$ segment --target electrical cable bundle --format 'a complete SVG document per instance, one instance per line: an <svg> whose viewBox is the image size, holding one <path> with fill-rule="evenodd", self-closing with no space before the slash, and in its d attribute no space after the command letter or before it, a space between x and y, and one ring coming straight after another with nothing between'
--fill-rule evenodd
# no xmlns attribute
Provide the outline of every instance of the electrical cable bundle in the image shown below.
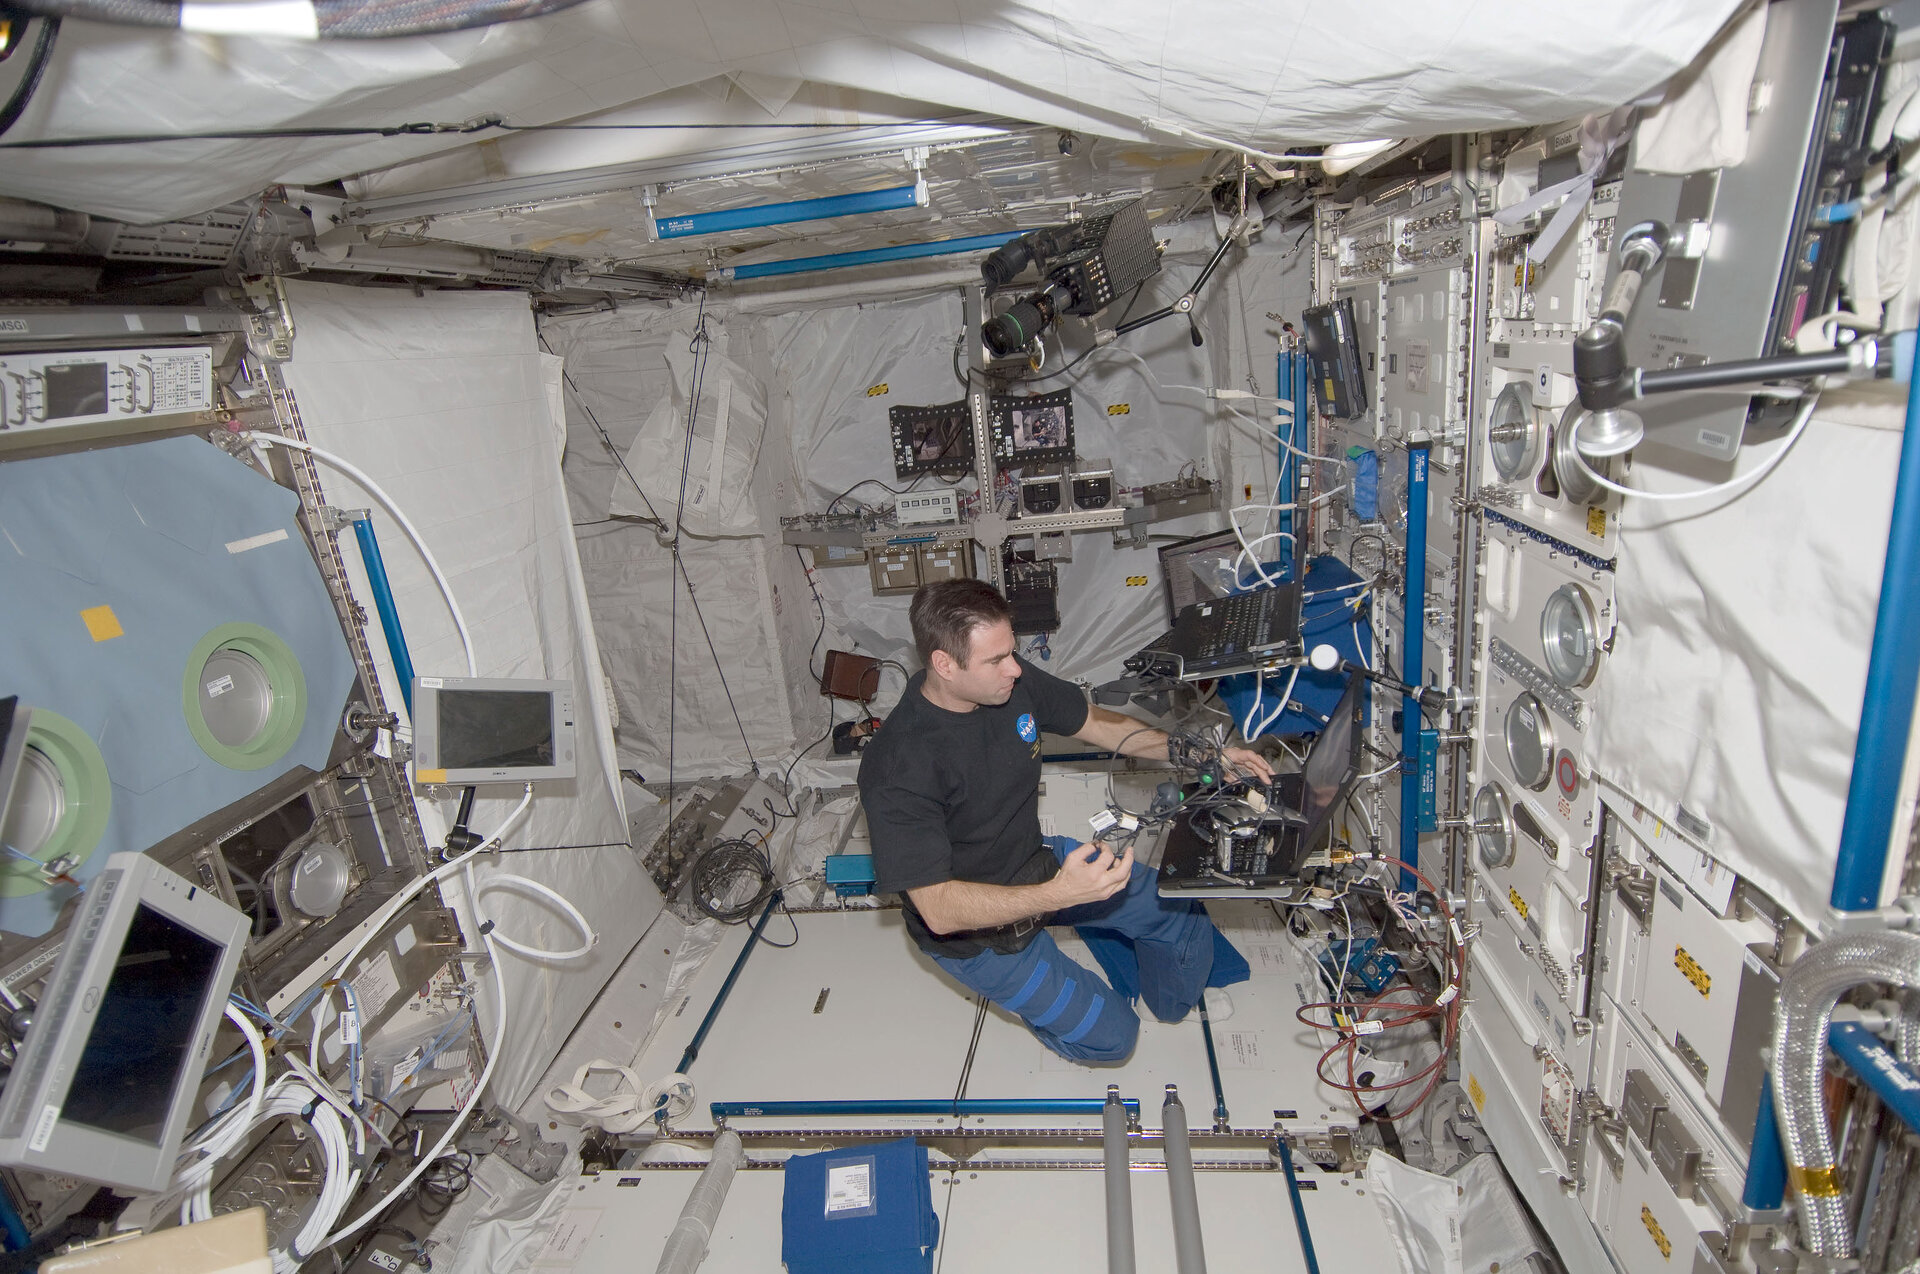
<svg viewBox="0 0 1920 1274"><path fill-rule="evenodd" d="M1384 856L1363 860L1405 870L1416 878L1444 911L1447 940L1441 946L1444 985L1431 1001L1420 1000L1415 986L1397 986L1364 1000L1344 998L1345 963L1333 991L1335 999L1305 1004L1296 1011L1297 1020L1314 1029L1339 1036L1316 1061L1316 1076L1323 1084L1351 1094L1365 1116L1379 1122L1395 1122L1419 1108L1446 1078L1447 1061L1456 1040L1466 966L1465 936L1450 906L1426 876L1397 858ZM1434 1061L1413 1074L1383 1083L1361 1083L1365 1043L1385 1031L1424 1022L1440 1023L1439 1053ZM1396 1114L1384 1109L1395 1093L1423 1084L1416 1096ZM1412 930L1411 913L1389 887L1387 900L1395 916ZM1435 945L1416 935L1416 948L1433 955ZM1354 939L1349 925L1346 954L1351 960ZM1316 1020L1320 1012L1329 1020Z"/></svg>
<svg viewBox="0 0 1920 1274"><path fill-rule="evenodd" d="M765 855L760 849L744 839L734 838L718 842L704 851L694 863L690 873L690 896L694 906L705 915L729 924L738 923L750 916L775 890L774 873Z"/></svg>

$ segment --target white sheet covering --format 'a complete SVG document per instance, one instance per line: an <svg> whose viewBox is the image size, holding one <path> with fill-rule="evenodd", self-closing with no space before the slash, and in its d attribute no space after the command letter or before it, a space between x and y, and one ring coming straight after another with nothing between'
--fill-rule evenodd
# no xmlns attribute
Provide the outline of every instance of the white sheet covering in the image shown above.
<svg viewBox="0 0 1920 1274"><path fill-rule="evenodd" d="M1131 140L1225 139L1278 152L1291 141L1327 142L1548 122L1636 99L1686 65L1737 6L1737 0L1678 5L1655 0L1483 4L1472 0L1397 0L1359 13L1331 0L1232 1L1197 9L1168 0L1027 0L821 6L794 0L736 0L692 6L660 0L596 0L550 17L435 37L310 43L193 35L69 22L41 88L13 133L16 138L317 125L460 121L495 112L521 125L586 117L731 72L775 106L794 80L878 92L948 111L973 111ZM466 146L465 138L446 136L227 141L10 153L0 191L141 223L195 214L283 181L306 185ZM689 152L743 138L684 138Z"/></svg>
<svg viewBox="0 0 1920 1274"><path fill-rule="evenodd" d="M791 552L756 532L767 521L770 475L756 460L768 433L761 382L734 362L743 340L710 308L709 331L716 339L696 418L694 475L709 480L720 396L729 397L729 421L713 514L698 509L691 495L681 554L699 606L676 575L669 543L676 518L692 364L684 359L697 308L644 305L545 321L542 338L568 360L568 490L592 614L619 709L618 762L652 780L734 772L787 751L796 731L788 709L788 677L779 655L773 556ZM647 517L650 506L660 523L614 520L615 513Z"/></svg>
<svg viewBox="0 0 1920 1274"><path fill-rule="evenodd" d="M581 908L601 936L598 948L585 959L548 967L509 957L504 970L511 1029L494 1080L493 1098L512 1106L523 1097L661 903L627 846L626 821L605 720L600 665L560 477L545 378L524 293L427 293L290 283L288 291L296 326L295 359L285 370L311 441L364 469L417 524L447 573L472 631L481 675L570 678L575 683L578 778L540 786L528 819L508 847L587 846L562 852L504 855L506 868L554 887ZM466 669L452 621L420 558L391 519L376 511L376 528L416 670L421 675L463 675ZM516 940L551 950L577 946L565 920L547 905L496 891L487 896L486 911ZM348 509L372 504L353 482L323 465L320 475L330 503ZM489 833L513 803L490 794L476 805L473 829ZM378 625L370 634L389 706L402 706ZM344 548L351 587L370 615L375 612L355 548ZM490 1032L493 996L480 997Z"/></svg>
<svg viewBox="0 0 1920 1274"><path fill-rule="evenodd" d="M1595 769L1671 824L1680 806L1711 827L1702 847L1787 906L1802 922L1818 929L1829 896L1865 682L1901 438L1899 389L1873 386L1828 394L1796 449L1769 475L1742 495L1663 505L1629 499L1622 518L1615 645L1598 690L1592 746ZM1701 479L1662 470L1642 460L1630 484L1667 492L1705 485ZM1778 444L1749 444L1736 464L1749 471Z"/></svg>

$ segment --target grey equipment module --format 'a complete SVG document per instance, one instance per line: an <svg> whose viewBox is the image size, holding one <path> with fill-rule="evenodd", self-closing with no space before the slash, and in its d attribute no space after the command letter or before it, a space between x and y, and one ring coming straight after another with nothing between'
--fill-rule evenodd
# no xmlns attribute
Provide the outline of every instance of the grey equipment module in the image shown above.
<svg viewBox="0 0 1920 1274"><path fill-rule="evenodd" d="M170 1179L249 928L248 917L142 854L116 853L89 886L0 1101L0 1163L138 1190L160 1190Z"/></svg>
<svg viewBox="0 0 1920 1274"><path fill-rule="evenodd" d="M574 713L571 681L556 680L418 677L414 696L416 779L422 784L514 783L573 778L575 774Z"/></svg>

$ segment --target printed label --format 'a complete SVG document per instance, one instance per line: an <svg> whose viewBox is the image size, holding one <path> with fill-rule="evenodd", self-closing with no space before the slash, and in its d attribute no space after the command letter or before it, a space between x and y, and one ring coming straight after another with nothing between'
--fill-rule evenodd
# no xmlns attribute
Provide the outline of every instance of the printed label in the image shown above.
<svg viewBox="0 0 1920 1274"><path fill-rule="evenodd" d="M368 1253L368 1261L379 1268L387 1271L391 1274L396 1274L402 1267L403 1261L398 1257L376 1248Z"/></svg>
<svg viewBox="0 0 1920 1274"><path fill-rule="evenodd" d="M583 1255L597 1228L603 1209L593 1208L568 1208L563 1211L553 1224L546 1244L536 1262L536 1266L560 1266L571 1269Z"/></svg>
<svg viewBox="0 0 1920 1274"><path fill-rule="evenodd" d="M61 1110L61 1106L50 1104L44 1106L29 1142L29 1147L32 1152L38 1153L44 1151L50 1141Z"/></svg>
<svg viewBox="0 0 1920 1274"><path fill-rule="evenodd" d="M1587 531L1596 538L1604 537L1607 525L1607 512L1600 508L1589 508L1587 514Z"/></svg>
<svg viewBox="0 0 1920 1274"><path fill-rule="evenodd" d="M871 1209L873 1205L871 1174L872 1163L863 1161L829 1168L825 1210L827 1215Z"/></svg>
<svg viewBox="0 0 1920 1274"><path fill-rule="evenodd" d="M399 981L391 954L384 951L351 981L360 1005L360 1010L370 1017L376 1016L400 989Z"/></svg>
<svg viewBox="0 0 1920 1274"><path fill-rule="evenodd" d="M1467 1091L1477 1111L1484 1111L1486 1100L1486 1092L1476 1077L1469 1072Z"/></svg>
<svg viewBox="0 0 1920 1274"><path fill-rule="evenodd" d="M229 675L223 675L215 680L204 684L204 689L209 697L217 697L233 689L234 685L233 678Z"/></svg>

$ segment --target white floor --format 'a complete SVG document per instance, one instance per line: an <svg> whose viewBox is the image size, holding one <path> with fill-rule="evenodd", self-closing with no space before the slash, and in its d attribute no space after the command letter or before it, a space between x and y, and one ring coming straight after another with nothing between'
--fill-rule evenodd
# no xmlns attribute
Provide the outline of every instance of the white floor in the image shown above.
<svg viewBox="0 0 1920 1274"><path fill-rule="evenodd" d="M975 1001L914 949L895 911L800 915L796 947L755 951L690 1070L700 1103L676 1127L710 1130L707 1102L841 1098L953 1098L975 1023ZM1293 1015L1315 985L1263 904L1216 905L1215 918L1254 967L1253 979L1232 988L1233 1016L1214 1025L1226 1098L1236 1129L1270 1130L1280 1110L1288 1128L1308 1134L1355 1121L1354 1106L1312 1079L1321 1044ZM959 1274L1017 1258L1024 1268L1092 1272L1106 1269L1103 1175L1095 1169L935 1170L932 1197L942 1222L939 1268ZM1083 1067L1055 1057L1010 1016L992 1010L985 1024L965 1091L968 1098L1103 1097L1109 1082L1140 1102L1143 1127L1158 1132L1165 1085L1177 1083L1193 1129L1210 1128L1214 1102L1200 1024L1144 1024L1135 1056L1119 1067ZM589 1273L651 1267L698 1173L689 1169L644 1167L583 1182L561 1225L579 1236L550 1252L539 1268ZM1215 1170L1197 1174L1208 1259L1216 1269L1304 1270L1283 1177L1277 1170ZM1329 1268L1391 1270L1398 1265L1362 1174L1338 1175L1307 1169L1305 1203L1320 1258ZM781 1172L747 1169L736 1176L704 1269L720 1272L779 1269ZM637 1066L646 1079L672 1070L748 936L744 924L729 934ZM1144 1151L1132 1176L1140 1270L1173 1268L1167 1177ZM951 1115L886 1119L740 1120L738 1128L951 1128ZM968 1126L1099 1128L1099 1118L997 1118ZM1096 1149L1021 1153L1051 1160L1099 1157ZM766 937L781 943L794 936L785 916L773 919ZM690 1149L658 1147L647 1158L685 1158ZM1078 941L1062 930L1061 945L1091 965ZM750 1159L780 1154L748 1143ZM1220 1155L1198 1144L1196 1158L1249 1157Z"/></svg>

